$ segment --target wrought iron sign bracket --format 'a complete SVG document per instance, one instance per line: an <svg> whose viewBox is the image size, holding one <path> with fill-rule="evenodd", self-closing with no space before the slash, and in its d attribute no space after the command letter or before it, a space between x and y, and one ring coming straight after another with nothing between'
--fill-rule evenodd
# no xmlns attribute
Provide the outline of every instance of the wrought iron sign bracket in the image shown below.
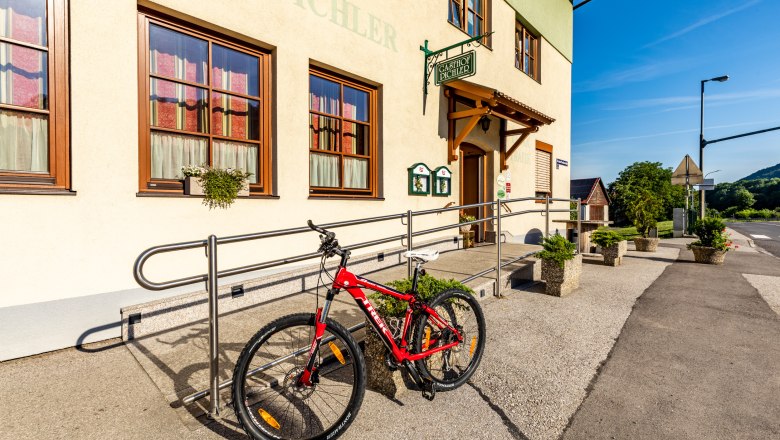
<svg viewBox="0 0 780 440"><path fill-rule="evenodd" d="M480 42L494 33L493 31L481 35L473 37L458 43L453 44L442 49L433 51L428 48L428 40L425 40L424 45L420 46L420 50L423 51L425 56L424 61L423 95L424 105L423 111L425 108L425 100L428 93L428 86L430 83L430 78L434 70L437 61L443 53L448 58L448 52L453 49L460 48L462 54L464 51L464 46L471 46L478 47L484 45Z"/></svg>

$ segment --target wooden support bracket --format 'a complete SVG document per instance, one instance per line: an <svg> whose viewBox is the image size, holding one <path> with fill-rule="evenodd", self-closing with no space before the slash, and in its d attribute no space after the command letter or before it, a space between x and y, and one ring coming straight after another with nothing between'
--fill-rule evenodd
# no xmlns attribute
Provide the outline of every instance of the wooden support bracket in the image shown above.
<svg viewBox="0 0 780 440"><path fill-rule="evenodd" d="M529 135L538 131L539 127L535 126L529 128L513 130L502 130L501 135L500 167L502 171L507 170L508 166L507 161ZM518 135L519 134L520 136L508 150L506 147L506 137L513 135Z"/></svg>
<svg viewBox="0 0 780 440"><path fill-rule="evenodd" d="M476 126L482 116L490 111L488 107L484 107L482 101L476 101L476 108L460 112L455 112L451 111L448 113L449 125L449 134L448 138L450 139L448 147L449 151L449 156L448 161L450 162L458 160L458 156L457 151L461 143ZM471 115L470 118L462 129L453 140L452 138L455 131L455 120L460 118L450 118L450 115L457 113L467 113L468 111ZM450 102L449 104L450 110L454 110L454 99L450 97ZM464 116L461 118L470 117L468 116Z"/></svg>

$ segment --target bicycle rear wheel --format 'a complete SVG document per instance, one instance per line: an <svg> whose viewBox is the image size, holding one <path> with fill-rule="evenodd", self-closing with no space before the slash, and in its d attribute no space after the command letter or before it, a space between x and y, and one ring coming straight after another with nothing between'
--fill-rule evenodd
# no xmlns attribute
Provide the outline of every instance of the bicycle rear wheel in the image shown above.
<svg viewBox="0 0 780 440"><path fill-rule="evenodd" d="M432 300L428 304L439 316L462 335L462 342L455 346L416 361L417 370L433 382L437 390L445 391L455 389L467 381L475 371L479 364L484 350L486 333L484 316L478 301L473 295L459 289L451 289L441 293ZM432 321L430 316L424 313L418 319L415 328L413 348L415 353L422 353L458 340L456 336L446 329L442 330Z"/></svg>
<svg viewBox="0 0 780 440"><path fill-rule="evenodd" d="M295 439L336 438L343 433L356 416L365 393L365 362L352 335L338 323L328 319L320 348L316 356L315 371L311 386L297 386L297 379L306 366L315 332L315 316L311 314L297 314L280 318L261 329L247 344L238 359L233 376L232 395L235 412L242 427L249 436L255 439Z"/></svg>

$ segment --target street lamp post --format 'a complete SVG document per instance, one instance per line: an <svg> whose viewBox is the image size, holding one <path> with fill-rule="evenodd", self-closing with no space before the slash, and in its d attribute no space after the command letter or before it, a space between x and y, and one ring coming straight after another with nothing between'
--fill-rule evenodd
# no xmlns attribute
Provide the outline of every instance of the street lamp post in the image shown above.
<svg viewBox="0 0 780 440"><path fill-rule="evenodd" d="M703 135L703 125L704 109L703 105L704 101L704 95L705 83L711 81L724 82L729 79L729 75L725 75L705 80L701 80L700 121L700 133L699 166L700 170L704 173L703 160L703 153L707 143L706 142ZM705 192L700 189L700 218L703 219L705 215Z"/></svg>

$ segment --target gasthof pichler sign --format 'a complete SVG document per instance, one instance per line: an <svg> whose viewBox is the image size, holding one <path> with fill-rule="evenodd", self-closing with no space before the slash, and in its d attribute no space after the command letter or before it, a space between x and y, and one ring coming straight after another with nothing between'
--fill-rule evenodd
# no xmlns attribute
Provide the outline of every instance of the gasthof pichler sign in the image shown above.
<svg viewBox="0 0 780 440"><path fill-rule="evenodd" d="M476 52L472 50L451 58L442 61L437 63L435 69L435 84L440 85L450 81L475 75L476 71Z"/></svg>

